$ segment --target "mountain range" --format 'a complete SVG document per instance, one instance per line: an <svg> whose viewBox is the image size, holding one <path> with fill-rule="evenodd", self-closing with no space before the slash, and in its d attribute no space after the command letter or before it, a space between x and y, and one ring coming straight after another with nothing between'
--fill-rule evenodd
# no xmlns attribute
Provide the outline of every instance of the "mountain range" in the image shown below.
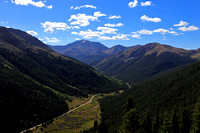
<svg viewBox="0 0 200 133"><path fill-rule="evenodd" d="M121 45L117 45L110 48L109 48L102 44L98 42L94 42L86 40L79 40L64 46L53 46L49 45L52 49L58 53L74 58L83 62L90 65L95 62L100 60L106 57L115 53L129 49L131 47L126 47Z"/></svg>
<svg viewBox="0 0 200 133"><path fill-rule="evenodd" d="M8 132L18 132L42 122L49 120L68 110L68 106L65 100L70 100L70 96L87 97L89 93L107 92L122 88L125 86L121 81L115 80L97 72L91 67L76 60L66 56L61 55L55 52L45 44L36 38L22 31L10 28L0 27L0 84L1 88L0 99L0 127L2 131L6 130Z"/></svg>
<svg viewBox="0 0 200 133"><path fill-rule="evenodd" d="M198 61L200 57L200 53L199 49L197 50L187 50L157 43L150 43L143 46L142 45L138 45L128 49L129 50L122 51L107 57L100 61L95 63L94 67L100 72L113 77L129 82L133 84L140 83L147 80L163 75L179 67Z"/></svg>

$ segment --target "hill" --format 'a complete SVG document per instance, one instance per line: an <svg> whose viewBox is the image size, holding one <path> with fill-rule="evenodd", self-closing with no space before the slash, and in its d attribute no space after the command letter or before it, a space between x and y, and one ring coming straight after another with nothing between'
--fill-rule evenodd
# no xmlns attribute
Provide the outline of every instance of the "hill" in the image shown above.
<svg viewBox="0 0 200 133"><path fill-rule="evenodd" d="M2 130L6 129L7 131L18 132L26 128L50 119L68 110L65 100L70 100L70 96L87 97L88 93L106 92L115 90L123 87L123 83L103 75L97 72L91 67L71 58L58 54L53 51L46 45L30 35L25 35L26 33L18 30L0 27L0 79L1 93L0 97L1 115L0 125ZM37 40L34 42L29 43L30 40ZM28 41L25 39L29 38Z"/></svg>
<svg viewBox="0 0 200 133"><path fill-rule="evenodd" d="M196 58L198 55L198 50L187 50L173 47L168 45L164 45L156 43L150 43L143 46L138 45L138 46L133 47L125 51L117 53L106 58L98 62L95 66L95 67L98 71L110 76L118 78L124 80L133 84L142 82L158 76L162 75L162 73L166 73L172 69L173 69L180 66L189 64L194 62L198 60ZM192 59L192 55L196 55L196 57Z"/></svg>
<svg viewBox="0 0 200 133"><path fill-rule="evenodd" d="M151 113L149 119L153 121L150 125L156 123L156 118L157 120L159 116L159 127L156 127L161 131L168 131L172 129L170 127L172 123L170 123L175 112L176 112L177 118L178 123L180 123L186 118L188 125L186 125L187 129L191 127L191 121L198 117L192 117L194 111L194 107L197 102L198 98L200 98L200 62L191 65L185 68L169 74L165 76L146 82L140 85L135 86L131 89L119 95L111 96L104 98L101 102L102 119L107 125L109 132L115 132L119 131L119 128L122 124L122 117L126 114L125 110L127 103L128 97L132 97L134 100L134 106L137 110L137 115L138 113L140 123L144 122L145 117L147 113ZM178 124L177 129L183 130L183 124ZM186 110L189 113L184 116Z"/></svg>
<svg viewBox="0 0 200 133"><path fill-rule="evenodd" d="M74 58L83 62L90 65L93 64L93 63L101 60L108 56L121 51L127 50L130 47L126 47L119 45L114 46L110 48L109 48L98 42L94 42L86 40L79 40L81 41L76 41L67 45L63 46L49 46L58 53Z"/></svg>

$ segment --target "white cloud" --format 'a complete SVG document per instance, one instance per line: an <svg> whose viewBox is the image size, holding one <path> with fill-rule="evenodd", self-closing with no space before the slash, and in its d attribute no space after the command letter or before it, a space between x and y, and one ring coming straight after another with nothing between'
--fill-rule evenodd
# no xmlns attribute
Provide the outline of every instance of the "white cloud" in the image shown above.
<svg viewBox="0 0 200 133"><path fill-rule="evenodd" d="M42 38L41 38L37 38L41 41L45 40Z"/></svg>
<svg viewBox="0 0 200 133"><path fill-rule="evenodd" d="M174 26L187 26L189 23L182 21L180 21L179 24L174 24Z"/></svg>
<svg viewBox="0 0 200 133"><path fill-rule="evenodd" d="M104 40L115 40L111 37L105 36L101 36L97 39Z"/></svg>
<svg viewBox="0 0 200 133"><path fill-rule="evenodd" d="M137 39L142 38L139 36L141 35L136 32L132 32L132 33L131 37L135 38L139 38Z"/></svg>
<svg viewBox="0 0 200 133"><path fill-rule="evenodd" d="M169 30L160 28L153 31L156 33L160 33L164 35L165 34L171 32Z"/></svg>
<svg viewBox="0 0 200 133"><path fill-rule="evenodd" d="M129 40L128 36L127 38L128 35L122 34L120 35L113 36L111 37L105 36L101 36L97 39L104 40Z"/></svg>
<svg viewBox="0 0 200 133"><path fill-rule="evenodd" d="M44 38L48 41L46 42L53 43L59 43L61 41L55 37L50 38L46 37Z"/></svg>
<svg viewBox="0 0 200 133"><path fill-rule="evenodd" d="M52 9L53 7L51 4L50 6L45 6L49 9Z"/></svg>
<svg viewBox="0 0 200 133"><path fill-rule="evenodd" d="M41 23L42 27L45 28L44 32L51 33L55 32L54 31L54 29L59 30L66 30L71 28L65 23L61 22L52 22L46 21L45 23Z"/></svg>
<svg viewBox="0 0 200 133"><path fill-rule="evenodd" d="M118 15L112 15L114 16L110 16L109 19L118 19L122 17L120 15L116 16Z"/></svg>
<svg viewBox="0 0 200 133"><path fill-rule="evenodd" d="M195 26L188 26L190 27L183 26L185 27L180 27L179 30L181 31L185 31L183 32L188 31L194 31L199 30L199 28Z"/></svg>
<svg viewBox="0 0 200 133"><path fill-rule="evenodd" d="M139 31L137 31L137 33L145 35L152 35L153 33L153 31L143 29Z"/></svg>
<svg viewBox="0 0 200 133"><path fill-rule="evenodd" d="M71 34L78 35L78 32L71 32Z"/></svg>
<svg viewBox="0 0 200 133"><path fill-rule="evenodd" d="M138 0L134 0L134 1L129 2L128 6L131 8L133 8L137 6L138 4Z"/></svg>
<svg viewBox="0 0 200 133"><path fill-rule="evenodd" d="M38 33L34 31L27 31L25 32L33 36L39 35L38 34Z"/></svg>
<svg viewBox="0 0 200 133"><path fill-rule="evenodd" d="M118 29L106 27L99 27L96 29L102 31L102 33L111 34L118 34L115 32L119 30Z"/></svg>
<svg viewBox="0 0 200 133"><path fill-rule="evenodd" d="M104 33L97 31L93 31L89 29L86 31L80 31L79 34L81 36L88 39L96 37L101 37L99 36L104 34Z"/></svg>
<svg viewBox="0 0 200 133"><path fill-rule="evenodd" d="M107 16L106 14L102 14L99 10L98 12L94 12L94 16L98 18L98 17Z"/></svg>
<svg viewBox="0 0 200 133"><path fill-rule="evenodd" d="M70 26L71 29L80 29L80 27L78 26Z"/></svg>
<svg viewBox="0 0 200 133"><path fill-rule="evenodd" d="M70 9L78 10L82 8L91 8L96 9L98 7L91 5L85 5L81 6L79 6L73 7L72 5Z"/></svg>
<svg viewBox="0 0 200 133"><path fill-rule="evenodd" d="M128 36L127 38L128 35L122 34L120 35L115 36L111 37L115 39L113 40L129 40Z"/></svg>
<svg viewBox="0 0 200 133"><path fill-rule="evenodd" d="M111 27L120 27L124 25L121 23L113 24L107 23L109 24L104 24L104 26Z"/></svg>
<svg viewBox="0 0 200 133"><path fill-rule="evenodd" d="M151 1L147 1L145 2L141 2L141 6L152 6L152 2Z"/></svg>
<svg viewBox="0 0 200 133"><path fill-rule="evenodd" d="M97 21L98 19L98 17L90 16L92 15L81 14L77 14L75 15L71 15L70 19L68 21L76 20L70 23L72 25L86 26L90 24L89 20L90 21Z"/></svg>
<svg viewBox="0 0 200 133"><path fill-rule="evenodd" d="M157 23L155 22L161 22L161 19L157 17L153 18L149 18L148 16L144 15L139 18L143 21L148 21Z"/></svg>
<svg viewBox="0 0 200 133"><path fill-rule="evenodd" d="M49 9L53 8L52 7L52 5L48 6L47 6L43 3L46 1L42 2L44 1L40 1L36 2L32 0L11 0L11 2L17 5L28 6L29 4L34 6L38 7L42 8L40 7L45 7Z"/></svg>

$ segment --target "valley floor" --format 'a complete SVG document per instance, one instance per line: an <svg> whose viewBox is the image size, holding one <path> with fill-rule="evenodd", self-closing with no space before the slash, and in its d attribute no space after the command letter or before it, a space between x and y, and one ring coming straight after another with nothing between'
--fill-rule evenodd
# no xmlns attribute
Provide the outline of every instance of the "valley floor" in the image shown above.
<svg viewBox="0 0 200 133"><path fill-rule="evenodd" d="M72 101L74 102L68 102L68 104L70 109L71 110L66 113L52 122L52 123L48 125L44 125L32 131L35 133L44 133L42 132L49 133L60 133L65 132L69 133L80 132L84 130L90 129L94 125L94 121L97 120L97 121L100 120L100 108L98 100L102 98L102 96L98 95L93 95L86 99L86 98L79 99L81 98L79 98Z"/></svg>

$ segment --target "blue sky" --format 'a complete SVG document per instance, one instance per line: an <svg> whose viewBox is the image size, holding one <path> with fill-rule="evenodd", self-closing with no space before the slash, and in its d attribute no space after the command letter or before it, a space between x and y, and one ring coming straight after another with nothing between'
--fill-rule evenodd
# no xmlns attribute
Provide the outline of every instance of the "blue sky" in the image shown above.
<svg viewBox="0 0 200 133"><path fill-rule="evenodd" d="M47 44L52 45L65 45L74 41L83 39L100 42L109 47L120 44L126 46L131 46L139 44L143 45L152 42L157 42L187 49L195 49L200 48L200 0L122 0L0 0L0 25L3 26L19 29L27 32L40 39Z"/></svg>

